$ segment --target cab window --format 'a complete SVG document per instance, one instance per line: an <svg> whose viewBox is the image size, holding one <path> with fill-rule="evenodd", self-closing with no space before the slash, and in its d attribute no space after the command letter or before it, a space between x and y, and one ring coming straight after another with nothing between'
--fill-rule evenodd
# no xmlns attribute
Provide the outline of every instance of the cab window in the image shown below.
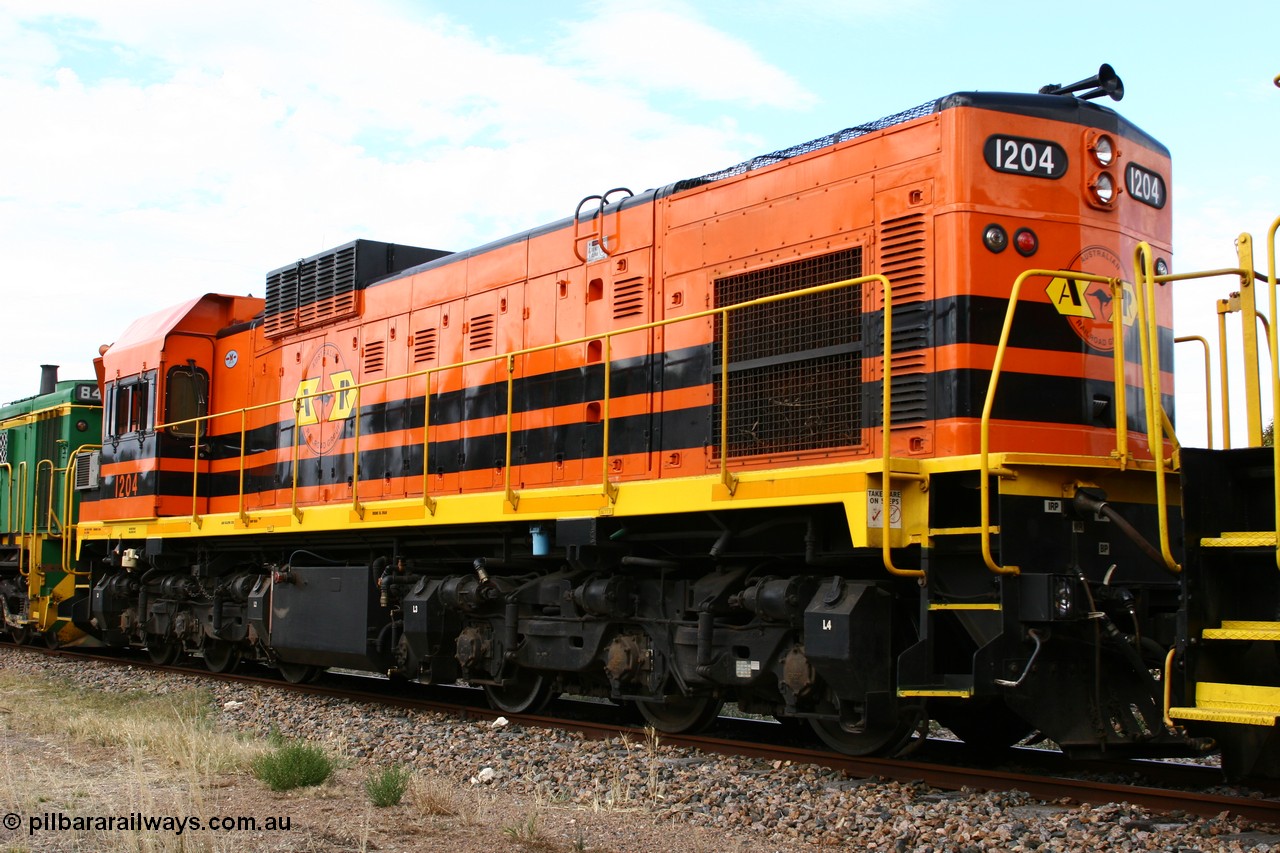
<svg viewBox="0 0 1280 853"><path fill-rule="evenodd" d="M151 385L149 379L138 379L117 384L110 392L112 412L111 417L111 434L117 436L148 431L152 426Z"/></svg>
<svg viewBox="0 0 1280 853"><path fill-rule="evenodd" d="M170 372L167 381L165 423L175 424L168 429L173 435L193 437L197 434L198 422L191 419L202 418L208 414L208 377L204 371L193 367L176 368Z"/></svg>

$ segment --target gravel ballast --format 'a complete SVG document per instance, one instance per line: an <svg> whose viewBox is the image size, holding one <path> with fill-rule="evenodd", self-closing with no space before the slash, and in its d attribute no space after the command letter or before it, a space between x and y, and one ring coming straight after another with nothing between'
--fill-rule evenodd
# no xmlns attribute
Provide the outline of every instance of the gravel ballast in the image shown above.
<svg viewBox="0 0 1280 853"><path fill-rule="evenodd" d="M547 804L662 822L672 850L682 850L682 832L711 830L732 850L797 850L821 847L891 851L1082 851L1137 850L1183 851L1280 850L1277 829L1222 815L1214 818L1156 814L1125 804L1048 803L1018 792L947 792L916 784L850 778L822 767L718 756L645 740L589 740L577 734L395 708L117 665L77 662L0 648L0 670L67 680L90 690L165 692L200 687L211 694L212 712L220 728L261 739L274 732L319 743L354 765L374 769L401 765L501 796L537 799ZM627 846L625 838L605 849L643 849L647 846Z"/></svg>

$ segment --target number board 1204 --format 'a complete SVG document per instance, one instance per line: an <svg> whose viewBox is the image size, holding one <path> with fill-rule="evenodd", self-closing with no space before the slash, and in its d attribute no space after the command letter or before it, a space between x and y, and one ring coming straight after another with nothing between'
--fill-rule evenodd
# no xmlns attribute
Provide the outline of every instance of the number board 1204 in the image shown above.
<svg viewBox="0 0 1280 853"><path fill-rule="evenodd" d="M988 138L984 144L984 157L988 166L997 171L1057 180L1067 173L1068 159L1065 149L1055 142L1028 138L996 135Z"/></svg>

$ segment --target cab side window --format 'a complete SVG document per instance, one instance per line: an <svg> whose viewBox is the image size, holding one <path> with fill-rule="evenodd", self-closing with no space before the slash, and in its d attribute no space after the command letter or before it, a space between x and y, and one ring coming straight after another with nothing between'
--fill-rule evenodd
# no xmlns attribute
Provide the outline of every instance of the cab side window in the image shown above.
<svg viewBox="0 0 1280 853"><path fill-rule="evenodd" d="M117 437L132 433L148 432L153 426L151 396L151 382L147 379L137 379L116 384L109 392L112 413L110 434Z"/></svg>
<svg viewBox="0 0 1280 853"><path fill-rule="evenodd" d="M203 370L186 367L171 370L167 380L165 422L173 425L168 428L171 433L178 436L195 437L199 423L193 419L205 417L208 413L208 376Z"/></svg>

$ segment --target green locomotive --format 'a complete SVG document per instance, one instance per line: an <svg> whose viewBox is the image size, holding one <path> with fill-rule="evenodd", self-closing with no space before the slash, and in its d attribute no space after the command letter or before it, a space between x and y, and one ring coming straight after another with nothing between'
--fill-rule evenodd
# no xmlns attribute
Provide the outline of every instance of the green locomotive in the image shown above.
<svg viewBox="0 0 1280 853"><path fill-rule="evenodd" d="M80 493L97 486L96 454L90 453L100 445L102 421L101 394L97 380L57 381L57 366L44 365L38 394L0 407L0 631L21 644L40 634L49 645L63 645L81 640L86 635L73 624L72 610L80 600L87 609L89 581L75 571L75 529Z"/></svg>

